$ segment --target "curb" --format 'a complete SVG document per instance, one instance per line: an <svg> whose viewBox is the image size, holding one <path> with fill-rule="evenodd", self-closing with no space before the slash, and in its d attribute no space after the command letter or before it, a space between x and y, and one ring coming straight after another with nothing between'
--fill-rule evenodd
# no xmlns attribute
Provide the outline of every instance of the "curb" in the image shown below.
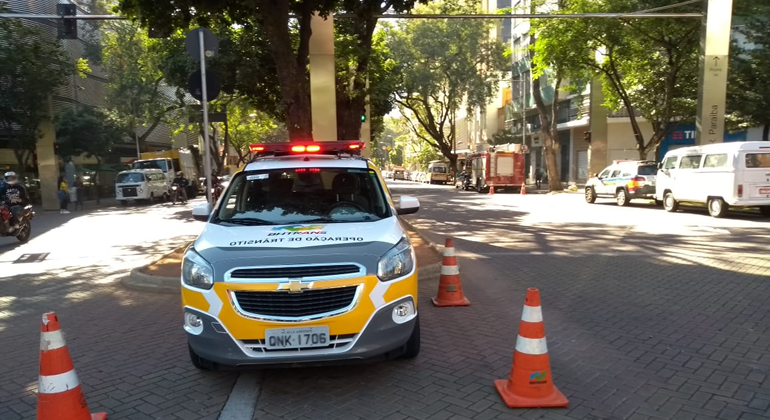
<svg viewBox="0 0 770 420"><path fill-rule="evenodd" d="M144 267L139 267L131 270L129 275L121 279L121 284L125 287L129 289L146 292L172 294L176 294L180 293L180 278L176 277L171 277L155 276L143 273L139 270Z"/></svg>
<svg viewBox="0 0 770 420"><path fill-rule="evenodd" d="M421 230L415 227L411 222L404 218L401 218L401 220L404 224L408 226L408 228L416 233L421 239L427 243L429 247L443 255L444 245L436 244L425 235L423 234ZM440 264L439 265L440 268Z"/></svg>

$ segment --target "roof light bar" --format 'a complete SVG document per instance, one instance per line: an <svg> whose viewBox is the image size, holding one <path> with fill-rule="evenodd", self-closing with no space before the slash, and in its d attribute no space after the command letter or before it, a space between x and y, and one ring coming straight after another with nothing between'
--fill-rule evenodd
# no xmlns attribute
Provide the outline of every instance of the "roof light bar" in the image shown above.
<svg viewBox="0 0 770 420"><path fill-rule="evenodd" d="M364 142L356 141L311 142L306 143L302 142L292 143L276 143L254 144L249 146L250 151L258 156L268 154L276 155L303 154L354 154L358 155L364 147Z"/></svg>

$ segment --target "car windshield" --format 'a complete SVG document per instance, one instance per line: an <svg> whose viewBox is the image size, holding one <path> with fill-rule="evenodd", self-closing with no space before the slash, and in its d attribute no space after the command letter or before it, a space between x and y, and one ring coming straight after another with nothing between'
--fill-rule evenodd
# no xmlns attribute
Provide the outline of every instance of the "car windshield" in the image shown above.
<svg viewBox="0 0 770 420"><path fill-rule="evenodd" d="M160 169L164 172L167 172L166 161L164 160L150 160L148 161L137 161L133 163L133 169Z"/></svg>
<svg viewBox="0 0 770 420"><path fill-rule="evenodd" d="M445 167L433 167L432 169L433 173L445 173L447 172L447 168Z"/></svg>
<svg viewBox="0 0 770 420"><path fill-rule="evenodd" d="M288 170L283 169L264 171L254 171L239 173L233 177L218 211L214 222L247 225L274 225L300 223L368 222L380 220L390 216L390 207L375 172L367 169L325 168L301 168Z"/></svg>
<svg viewBox="0 0 770 420"><path fill-rule="evenodd" d="M145 176L141 173L120 173L116 178L116 183L141 183L145 181Z"/></svg>
<svg viewBox="0 0 770 420"><path fill-rule="evenodd" d="M640 165L638 168L638 175L645 175L649 176L656 175L657 173L657 166L655 165Z"/></svg>

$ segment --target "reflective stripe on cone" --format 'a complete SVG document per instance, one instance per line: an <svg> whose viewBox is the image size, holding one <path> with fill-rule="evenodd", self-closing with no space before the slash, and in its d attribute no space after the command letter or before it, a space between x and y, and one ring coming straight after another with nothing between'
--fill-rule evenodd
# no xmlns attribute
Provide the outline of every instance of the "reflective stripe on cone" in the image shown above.
<svg viewBox="0 0 770 420"><path fill-rule="evenodd" d="M463 293L459 272L456 259L454 246L452 238L447 238L445 244L441 269L439 283L439 289L436 297L432 298L434 305L439 307L452 306L468 306L470 303Z"/></svg>

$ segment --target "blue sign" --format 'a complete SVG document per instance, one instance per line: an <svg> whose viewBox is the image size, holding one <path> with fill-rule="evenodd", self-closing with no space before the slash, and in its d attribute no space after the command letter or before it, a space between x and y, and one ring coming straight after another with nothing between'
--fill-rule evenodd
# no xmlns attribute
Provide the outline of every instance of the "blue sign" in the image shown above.
<svg viewBox="0 0 770 420"><path fill-rule="evenodd" d="M687 146L695 146L695 141L696 129L695 125L685 124L678 124L673 129L664 139L661 143L660 150L660 154L658 157L658 161L662 160L662 159L669 150ZM725 131L724 136L724 142L729 142L746 141L747 135L746 131L731 133Z"/></svg>

